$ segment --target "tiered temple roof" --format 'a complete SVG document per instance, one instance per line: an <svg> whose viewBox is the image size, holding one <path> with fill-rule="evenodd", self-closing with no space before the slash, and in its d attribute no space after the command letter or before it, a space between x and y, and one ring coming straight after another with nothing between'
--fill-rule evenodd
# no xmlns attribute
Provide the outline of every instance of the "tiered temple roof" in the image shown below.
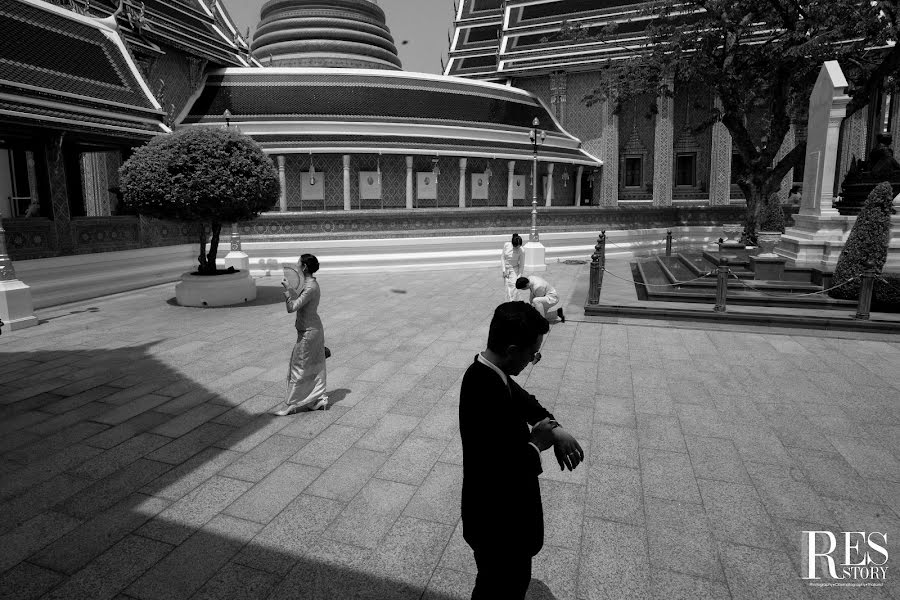
<svg viewBox="0 0 900 600"><path fill-rule="evenodd" d="M204 90L179 120L179 125L237 126L273 154L314 152L321 153L372 153L471 156L531 160L532 148L528 134L536 117L548 135L540 151L541 160L598 166L600 161L583 150L578 139L565 132L537 98L525 91L494 84L426 74L375 70L300 68L269 68L265 69L225 69L209 74Z"/></svg>

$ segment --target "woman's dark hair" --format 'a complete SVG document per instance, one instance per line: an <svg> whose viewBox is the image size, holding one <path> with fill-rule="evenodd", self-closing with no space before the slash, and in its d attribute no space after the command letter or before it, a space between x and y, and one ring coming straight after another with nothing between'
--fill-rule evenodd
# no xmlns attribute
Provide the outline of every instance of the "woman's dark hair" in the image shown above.
<svg viewBox="0 0 900 600"><path fill-rule="evenodd" d="M504 354L510 345L515 345L521 348L533 345L539 335L543 335L549 332L549 323L534 307L527 303L519 301L500 304L495 310L489 329L487 345L488 349L499 354Z"/></svg>
<svg viewBox="0 0 900 600"><path fill-rule="evenodd" d="M303 254L300 258L300 263L306 265L308 273L311 275L315 273L319 270L319 261L314 255L306 253L308 254Z"/></svg>
<svg viewBox="0 0 900 600"><path fill-rule="evenodd" d="M513 247L518 247L522 246L522 238L516 233L515 232L512 236L511 241Z"/></svg>
<svg viewBox="0 0 900 600"><path fill-rule="evenodd" d="M527 288L528 286L529 281L527 277L520 277L516 280L515 287L518 289L523 290Z"/></svg>

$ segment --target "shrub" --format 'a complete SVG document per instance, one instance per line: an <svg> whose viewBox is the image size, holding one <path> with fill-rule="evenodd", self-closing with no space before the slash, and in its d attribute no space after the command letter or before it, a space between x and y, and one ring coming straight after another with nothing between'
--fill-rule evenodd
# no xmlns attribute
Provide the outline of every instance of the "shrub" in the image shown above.
<svg viewBox="0 0 900 600"><path fill-rule="evenodd" d="M872 261L879 272L886 262L891 226L891 206L893 198L891 185L887 181L877 185L869 195L853 227L837 263L832 281L833 285L838 285L861 275L866 268L866 261ZM846 299L857 299L859 292L859 279L830 292L831 297Z"/></svg>
<svg viewBox="0 0 900 600"><path fill-rule="evenodd" d="M784 210L780 199L777 193L773 193L768 198L762 209L760 216L760 220L759 231L768 231L784 233L785 227Z"/></svg>
<svg viewBox="0 0 900 600"><path fill-rule="evenodd" d="M200 273L211 274L216 273L215 260L222 224L255 218L263 211L270 209L277 203L280 189L277 171L271 160L252 139L231 128L189 127L170 135L157 137L136 151L120 170L120 184L127 209L150 217L200 223ZM211 235L209 253L206 252L207 227Z"/></svg>
<svg viewBox="0 0 900 600"><path fill-rule="evenodd" d="M890 273L892 274L885 274L875 280L872 308L879 311L894 312L900 312L900 274Z"/></svg>

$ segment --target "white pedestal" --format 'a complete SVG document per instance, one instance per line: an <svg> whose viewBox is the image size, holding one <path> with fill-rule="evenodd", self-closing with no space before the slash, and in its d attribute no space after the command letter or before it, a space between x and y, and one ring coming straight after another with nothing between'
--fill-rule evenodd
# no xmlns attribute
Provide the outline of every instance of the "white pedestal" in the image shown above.
<svg viewBox="0 0 900 600"><path fill-rule="evenodd" d="M855 221L856 216L844 216L837 214L824 214L820 216L798 214L794 216L795 226L787 229L775 251L777 255L790 259L796 263L828 270L834 269Z"/></svg>
<svg viewBox="0 0 900 600"><path fill-rule="evenodd" d="M38 324L38 320L33 314L33 305L29 286L17 279L0 281L0 318L3 322L3 327L11 331L27 328Z"/></svg>
<svg viewBox="0 0 900 600"><path fill-rule="evenodd" d="M227 306L251 301L256 299L257 292L255 282L251 279L249 270L245 270L234 273L211 276L197 275L190 273L185 273L182 277L182 281L175 286L176 300L180 306L208 307Z"/></svg>
<svg viewBox="0 0 900 600"><path fill-rule="evenodd" d="M225 268L233 267L235 270L242 271L249 271L250 265L250 260L248 255L242 251L236 251L232 250L225 256L224 261Z"/></svg>
<svg viewBox="0 0 900 600"><path fill-rule="evenodd" d="M524 255L525 261L524 272L527 274L546 271L545 256L545 247L539 242L528 241L524 246Z"/></svg>
<svg viewBox="0 0 900 600"><path fill-rule="evenodd" d="M898 214L892 215L891 220L892 225L887 257L886 263L882 272L891 273L900 273L900 208L895 200L895 209Z"/></svg>

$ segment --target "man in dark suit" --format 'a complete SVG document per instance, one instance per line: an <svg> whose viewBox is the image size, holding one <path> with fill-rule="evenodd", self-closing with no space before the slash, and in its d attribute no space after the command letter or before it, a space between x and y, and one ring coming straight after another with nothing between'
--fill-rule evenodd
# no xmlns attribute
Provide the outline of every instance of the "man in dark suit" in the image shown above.
<svg viewBox="0 0 900 600"><path fill-rule="evenodd" d="M472 600L524 599L531 577L532 558L543 546L543 517L538 476L542 471L540 452L553 445L560 468L575 469L585 456L576 439L562 429L549 412L511 378L533 361L537 362L544 335L549 331L549 323L530 305L523 302L508 302L497 307L490 325L487 349L477 356L463 378L460 400L460 430L463 452L462 522L464 538L473 550L478 572Z"/></svg>

